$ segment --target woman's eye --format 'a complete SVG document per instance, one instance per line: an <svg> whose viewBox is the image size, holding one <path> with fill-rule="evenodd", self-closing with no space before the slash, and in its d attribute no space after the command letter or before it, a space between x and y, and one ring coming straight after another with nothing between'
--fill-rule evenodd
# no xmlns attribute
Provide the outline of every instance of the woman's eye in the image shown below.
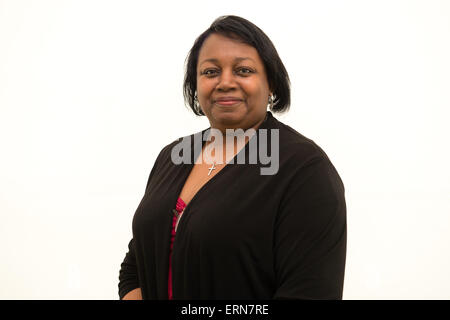
<svg viewBox="0 0 450 320"><path fill-rule="evenodd" d="M201 73L207 76L212 76L216 74L217 72L217 70L213 69L209 69L205 70Z"/></svg>
<svg viewBox="0 0 450 320"><path fill-rule="evenodd" d="M253 73L253 70L252 70L248 68L239 68L238 71L238 73L243 74L248 74Z"/></svg>

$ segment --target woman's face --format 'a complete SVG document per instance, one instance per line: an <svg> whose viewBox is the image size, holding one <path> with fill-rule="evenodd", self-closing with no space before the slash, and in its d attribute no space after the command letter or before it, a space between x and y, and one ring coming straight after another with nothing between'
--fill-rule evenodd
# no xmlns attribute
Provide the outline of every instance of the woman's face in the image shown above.
<svg viewBox="0 0 450 320"><path fill-rule="evenodd" d="M211 34L204 42L199 53L197 69L197 93L200 106L209 121L212 128L216 128L224 132L226 128L236 129L240 128L244 130L258 127L265 118L270 91L263 63L256 49L244 43L216 34Z"/></svg>

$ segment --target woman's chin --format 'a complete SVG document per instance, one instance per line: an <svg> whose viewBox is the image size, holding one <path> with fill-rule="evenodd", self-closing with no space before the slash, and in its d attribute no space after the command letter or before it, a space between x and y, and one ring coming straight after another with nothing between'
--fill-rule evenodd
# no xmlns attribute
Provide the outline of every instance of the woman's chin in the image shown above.
<svg viewBox="0 0 450 320"><path fill-rule="evenodd" d="M235 109L227 108L229 109L221 110L216 110L212 114L212 120L213 124L216 124L216 126L220 126L224 128L231 128L235 129L239 128L239 124L241 124L244 120L246 115L243 109Z"/></svg>

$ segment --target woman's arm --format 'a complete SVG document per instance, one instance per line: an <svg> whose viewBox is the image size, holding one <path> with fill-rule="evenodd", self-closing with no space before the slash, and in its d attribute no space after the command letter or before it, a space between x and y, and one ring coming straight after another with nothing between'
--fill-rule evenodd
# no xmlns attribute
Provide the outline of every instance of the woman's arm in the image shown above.
<svg viewBox="0 0 450 320"><path fill-rule="evenodd" d="M136 288L127 293L122 299L123 300L142 300L142 293L140 288Z"/></svg>
<svg viewBox="0 0 450 320"><path fill-rule="evenodd" d="M296 173L290 187L286 192L280 208L275 230L275 269L277 277L277 288L274 299L342 299L345 263L346 257L346 208L343 184L333 165L326 158L313 163L307 168Z"/></svg>
<svg viewBox="0 0 450 320"><path fill-rule="evenodd" d="M118 286L119 290L119 298L124 299L126 295L130 294L133 291L139 289L139 293L141 293L138 276L134 244L134 238L129 243L128 247L129 249L121 265L121 268L119 274L119 282Z"/></svg>

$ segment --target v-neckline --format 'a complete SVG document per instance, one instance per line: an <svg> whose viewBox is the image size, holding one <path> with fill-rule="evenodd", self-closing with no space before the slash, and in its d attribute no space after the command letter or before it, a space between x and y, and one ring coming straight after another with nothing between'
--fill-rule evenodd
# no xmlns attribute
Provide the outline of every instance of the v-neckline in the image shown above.
<svg viewBox="0 0 450 320"><path fill-rule="evenodd" d="M203 184L195 193L189 202L187 203L180 197L181 193L193 169L194 169L195 163L203 150L205 146L206 141L202 141L202 147L200 150L200 154L197 155L193 158L197 159L194 162L194 163L189 166L188 174L185 176L184 181L182 185L180 190L178 191L178 195L183 201L186 205L183 210L182 213L183 215L186 211L186 210L197 196L200 193L218 176L228 167L231 162L236 161L235 158L242 152L246 149L248 144L251 139L249 139L249 140L240 151L235 154L220 170L204 183ZM204 132L210 129L209 127L208 129L204 130ZM181 217L181 212L180 215Z"/></svg>
<svg viewBox="0 0 450 320"><path fill-rule="evenodd" d="M269 110L266 113L266 118L255 131L255 134L245 143L244 147L231 158L220 171L202 185L194 195L188 203L187 203L182 199L186 204L181 214L186 214L187 209L191 207L191 203L197 198L199 193L204 192L204 189L217 179L216 177L221 175L224 170L226 170L230 163L237 164L236 159L241 152L246 152L247 149L251 140L259 136L259 129L266 129L268 121L273 117ZM177 200L180 196L181 192L195 165L195 162L202 152L206 142L203 138L203 136L208 130L208 138L210 131L211 127L210 127L202 131L201 130L202 146L200 149L200 153L196 155L195 153L195 148L192 148L194 143L195 142L191 143L191 147L192 153L194 159L194 163L189 164L186 175L184 176L183 181L177 192Z"/></svg>

